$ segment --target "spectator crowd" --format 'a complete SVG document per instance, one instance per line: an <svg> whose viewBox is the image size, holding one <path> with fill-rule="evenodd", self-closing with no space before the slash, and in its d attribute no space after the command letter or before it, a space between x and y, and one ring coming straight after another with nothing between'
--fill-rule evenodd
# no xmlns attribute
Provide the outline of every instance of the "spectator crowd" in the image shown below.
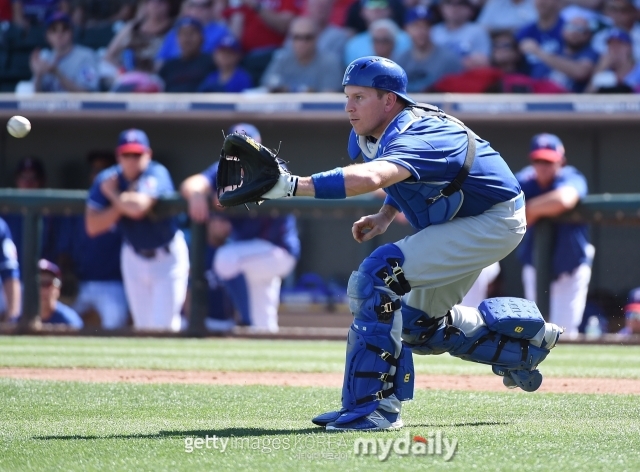
<svg viewBox="0 0 640 472"><path fill-rule="evenodd" d="M360 56L375 55L391 58L408 70L410 92L509 93L614 93L640 91L640 49L639 0L45 0L0 0L0 91L37 92L245 92L340 92L343 67Z"/></svg>

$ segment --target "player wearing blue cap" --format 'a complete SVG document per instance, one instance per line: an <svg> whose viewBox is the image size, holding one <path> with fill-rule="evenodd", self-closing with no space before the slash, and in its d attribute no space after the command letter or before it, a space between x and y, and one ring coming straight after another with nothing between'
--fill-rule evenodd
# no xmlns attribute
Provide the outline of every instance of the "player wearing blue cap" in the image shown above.
<svg viewBox="0 0 640 472"><path fill-rule="evenodd" d="M96 178L89 192L86 214L87 233L92 236L108 232L117 222L124 240L121 252L121 262L124 287L135 327L142 329L179 331L181 324L180 312L185 301L189 268L188 247L174 217L160 218L150 216L150 212L159 197L173 194L174 188L169 172L164 166L152 160L152 152L147 135L142 130L130 129L120 133L116 155L118 164L102 171Z"/></svg>
<svg viewBox="0 0 640 472"><path fill-rule="evenodd" d="M59 301L61 285L61 271L57 265L45 259L40 259L38 263L39 275L39 295L40 299L39 308L39 312L37 321L46 325L65 325L73 329L79 329L83 328L83 322L79 315L70 307L64 304Z"/></svg>
<svg viewBox="0 0 640 472"><path fill-rule="evenodd" d="M9 228L4 220L0 217L0 279L2 282L2 291L0 294L0 320L12 320L19 316L21 304L21 288L17 249L13 242Z"/></svg>
<svg viewBox="0 0 640 472"><path fill-rule="evenodd" d="M407 79L404 69L386 58L367 56L351 62L342 79L347 100L345 108L352 126L348 149L352 159L361 154L366 162L305 177L283 174L276 186L262 196L265 200L296 195L335 200L383 188L388 195L379 213L363 217L354 223L352 233L359 243L383 233L401 210L417 232L395 243L379 246L351 275L348 285L349 306L354 316L348 339L341 409L318 416L311 421L330 430L371 430L394 429L403 425L400 415L401 401L412 399L414 378L412 354L450 354L462 359L491 365L506 387L534 391L541 385L542 377L536 366L546 358L562 331L557 326L545 322L534 303L514 298L485 300L477 309L457 305L483 269L508 255L520 242L526 230L524 198L519 184L500 155L458 120L429 105L418 104L406 94Z"/></svg>
<svg viewBox="0 0 640 472"><path fill-rule="evenodd" d="M517 251L524 266L522 275L526 299L536 300L536 273L533 263L533 248L535 232L535 223L542 218L557 216L575 207L588 193L586 178L574 166L566 166L565 149L560 139L553 134L539 134L532 138L530 156L531 164L516 175L527 199L527 223L530 229ZM550 288L550 307L549 318L551 322L564 327L568 336L576 336L584 313L591 274L591 268L595 249L589 242L588 226L584 224L558 223L554 225L553 274L553 281Z"/></svg>
<svg viewBox="0 0 640 472"><path fill-rule="evenodd" d="M226 243L217 249L213 261L213 272L222 282L241 317L242 323L260 331L278 332L278 310L282 278L292 271L299 256L300 245L295 218L291 214L279 217L257 217L235 216L227 218L232 225ZM200 174L192 176L185 180L181 186L181 192L189 203L189 211L191 218L197 221L206 221L209 217L209 199L215 198L216 180L218 165L217 161ZM250 124L240 123L231 127L229 133L244 133L261 143L261 137L257 128ZM216 212L214 218L224 218L220 213ZM215 200L213 208L218 208Z"/></svg>

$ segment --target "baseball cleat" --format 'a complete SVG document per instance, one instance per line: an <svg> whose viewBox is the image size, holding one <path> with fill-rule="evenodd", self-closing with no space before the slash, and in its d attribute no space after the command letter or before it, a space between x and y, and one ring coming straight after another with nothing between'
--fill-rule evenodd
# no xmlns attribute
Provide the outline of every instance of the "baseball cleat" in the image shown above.
<svg viewBox="0 0 640 472"><path fill-rule="evenodd" d="M332 411L318 415L311 420L313 423L319 426L325 427L326 425L335 421L340 417L340 415L347 410L343 410L336 411Z"/></svg>
<svg viewBox="0 0 640 472"><path fill-rule="evenodd" d="M377 409L368 415L344 424L336 424L334 421L326 425L326 431L369 431L396 430L402 428L404 425L399 413L392 413L379 409Z"/></svg>

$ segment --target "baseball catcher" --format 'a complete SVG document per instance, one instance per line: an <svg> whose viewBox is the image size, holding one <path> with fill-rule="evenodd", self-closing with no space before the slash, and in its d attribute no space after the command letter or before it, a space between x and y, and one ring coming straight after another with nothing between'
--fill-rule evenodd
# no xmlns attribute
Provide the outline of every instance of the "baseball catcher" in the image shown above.
<svg viewBox="0 0 640 472"><path fill-rule="evenodd" d="M384 232L401 211L417 232L393 244L385 244L374 250L350 276L348 287L349 304L354 319L348 334L341 408L313 418L312 422L329 430L350 431L395 429L404 426L400 416L401 402L412 398L414 377L412 355L448 354L470 361L490 365L506 386L535 392L543 381L538 367L556 343L563 329L545 321L534 303L519 298L496 298L483 301L477 309L458 305L483 269L505 257L520 243L526 231L525 200L519 183L498 152L455 118L430 105L419 104L406 94L407 78L405 71L391 60L373 55L355 60L347 67L343 80L347 112L352 129L347 149L352 160L362 156L364 163L302 177L289 174L272 155L257 147L234 149L232 137L224 150L230 171L222 185L230 188L219 199L228 204L295 196L307 196L324 199L339 199L383 189L388 196L378 213L360 218L352 227L353 239L363 243ZM268 157L270 172L269 186L256 166Z"/></svg>

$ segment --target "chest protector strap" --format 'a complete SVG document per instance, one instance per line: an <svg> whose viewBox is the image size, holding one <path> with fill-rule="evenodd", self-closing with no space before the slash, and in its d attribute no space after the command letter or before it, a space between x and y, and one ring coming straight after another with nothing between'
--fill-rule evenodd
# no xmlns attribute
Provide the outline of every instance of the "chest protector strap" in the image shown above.
<svg viewBox="0 0 640 472"><path fill-rule="evenodd" d="M424 103L419 103L412 107L412 111L419 116L433 116L449 120L457 124L463 128L467 134L468 144L467 150L464 162L460 170L454 179L446 187L441 190L439 194L426 200L428 206L443 197L448 197L461 190L463 183L469 174L475 158L476 150L475 134L462 122L458 119L445 113L436 106Z"/></svg>

